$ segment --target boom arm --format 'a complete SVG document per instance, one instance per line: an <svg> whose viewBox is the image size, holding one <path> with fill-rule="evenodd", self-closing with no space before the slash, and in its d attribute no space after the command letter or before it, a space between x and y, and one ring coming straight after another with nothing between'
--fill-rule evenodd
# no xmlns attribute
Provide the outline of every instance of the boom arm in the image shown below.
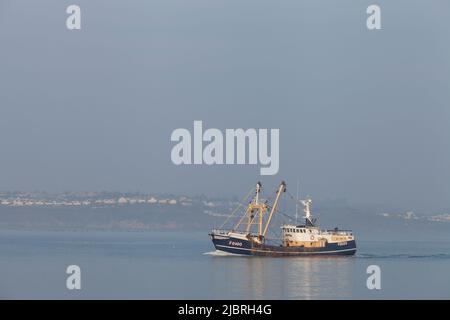
<svg viewBox="0 0 450 320"><path fill-rule="evenodd" d="M279 189L278 189L275 201L273 206L270 212L265 228L264 227L263 237L265 237L273 215L278 205L279 199L281 195L286 189L286 185L284 181L280 184L280 185Z"/></svg>

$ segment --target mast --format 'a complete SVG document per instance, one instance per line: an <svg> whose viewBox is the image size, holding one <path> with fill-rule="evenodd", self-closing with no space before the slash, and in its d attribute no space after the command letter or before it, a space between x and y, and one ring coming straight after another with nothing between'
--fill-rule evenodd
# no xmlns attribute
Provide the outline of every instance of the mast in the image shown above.
<svg viewBox="0 0 450 320"><path fill-rule="evenodd" d="M314 225L311 217L311 208L312 200L309 198L305 199L307 200L303 200L301 201L304 206L304 208L303 210L305 214L306 224L307 225L313 226Z"/></svg>
<svg viewBox="0 0 450 320"><path fill-rule="evenodd" d="M296 199L295 216L295 223L297 226L298 216L298 210L299 194L299 181L297 178L297 186Z"/></svg>
<svg viewBox="0 0 450 320"><path fill-rule="evenodd" d="M279 188L278 187L276 198L273 206L271 210L265 227L262 235L264 238L266 234L270 223L274 213L278 205L279 200L281 195L286 189L286 185L284 181L282 181Z"/></svg>
<svg viewBox="0 0 450 320"><path fill-rule="evenodd" d="M259 211L259 216L258 231L258 235L261 236L262 234L263 213L263 208L259 206L259 202L258 204L261 187L262 186L260 182L258 182L256 186L256 197L255 201L257 206L258 206L257 210Z"/></svg>
<svg viewBox="0 0 450 320"><path fill-rule="evenodd" d="M257 182L256 186L256 190L255 203L257 206L259 199L259 197L261 189L261 182Z"/></svg>
<svg viewBox="0 0 450 320"><path fill-rule="evenodd" d="M257 182L255 190L255 195L253 199L248 206L245 214L243 217L247 216L248 217L247 221L246 232L250 234L252 224L254 224L255 218L258 218L256 224L258 224L258 235L261 236L262 234L263 215L267 208L265 203L260 203L260 197L262 186L261 182ZM241 221L236 225L235 230L240 225ZM259 217L256 216L259 215Z"/></svg>

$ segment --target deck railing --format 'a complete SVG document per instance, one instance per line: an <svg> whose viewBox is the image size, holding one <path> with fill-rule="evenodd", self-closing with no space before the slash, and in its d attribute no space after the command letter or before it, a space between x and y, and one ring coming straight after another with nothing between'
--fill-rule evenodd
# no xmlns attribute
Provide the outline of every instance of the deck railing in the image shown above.
<svg viewBox="0 0 450 320"><path fill-rule="evenodd" d="M334 235L353 235L353 234L352 230L336 230L332 229L330 230L326 230L326 233Z"/></svg>
<svg viewBox="0 0 450 320"><path fill-rule="evenodd" d="M214 234L223 235L227 235L231 232L244 235L247 235L247 232L237 230L221 229L212 229L212 233Z"/></svg>

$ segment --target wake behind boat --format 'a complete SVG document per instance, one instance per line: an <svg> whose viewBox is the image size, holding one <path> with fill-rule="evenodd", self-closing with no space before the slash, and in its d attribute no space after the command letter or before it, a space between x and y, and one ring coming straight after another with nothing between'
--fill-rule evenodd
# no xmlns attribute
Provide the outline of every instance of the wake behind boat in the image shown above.
<svg viewBox="0 0 450 320"><path fill-rule="evenodd" d="M281 237L268 237L269 227L276 212L282 194L286 192L286 185L284 180L277 189L275 199L272 205L260 199L262 186L258 181L254 192L254 196L237 223L230 229L222 229L234 214L233 212L223 224L221 229L213 229L210 236L216 249L228 253L259 256L289 256L322 255L354 255L356 251L356 244L354 234L349 230L340 230L336 228L332 230L321 230L316 224L316 219L312 218L311 209L312 199L301 200L305 217L305 223L300 225L294 224L281 224Z"/></svg>

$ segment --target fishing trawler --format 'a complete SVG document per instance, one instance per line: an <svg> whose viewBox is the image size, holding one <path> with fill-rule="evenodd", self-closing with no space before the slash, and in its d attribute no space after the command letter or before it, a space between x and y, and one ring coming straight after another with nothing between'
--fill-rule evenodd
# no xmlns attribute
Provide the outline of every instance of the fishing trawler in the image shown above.
<svg viewBox="0 0 450 320"><path fill-rule="evenodd" d="M312 218L311 209L312 199L300 200L296 199L297 203L301 203L304 208L304 224L281 224L281 236L272 237L268 235L269 227L277 211L281 196L286 192L286 185L284 180L277 189L274 202L270 205L268 200L261 200L262 185L259 181L246 197L247 200L251 194L255 194L241 216L236 224L230 229L222 229L242 206L242 204L229 216L220 229L215 229L209 234L216 249L228 253L244 255L265 256L346 255L353 255L356 251L356 244L354 234L349 230L341 230L337 228L330 230L321 230L316 224L316 219Z"/></svg>

